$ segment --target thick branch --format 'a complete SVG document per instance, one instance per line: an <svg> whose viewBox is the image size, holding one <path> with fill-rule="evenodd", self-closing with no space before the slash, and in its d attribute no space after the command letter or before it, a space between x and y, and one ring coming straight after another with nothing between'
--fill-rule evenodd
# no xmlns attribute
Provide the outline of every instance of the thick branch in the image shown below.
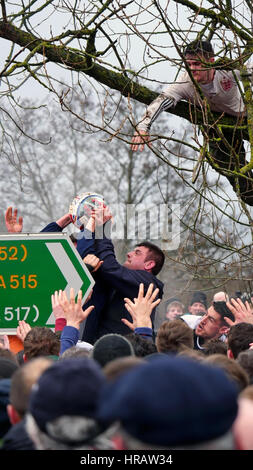
<svg viewBox="0 0 253 470"><path fill-rule="evenodd" d="M76 51L65 46L58 46L49 41L44 40L36 37L30 33L25 32L8 23L0 22L0 37L19 45L37 54L41 54L48 61L65 65L67 68L84 73L112 89L120 91L123 96L130 97L138 101L147 105L151 103L159 94L139 84L125 75L125 71L120 73L105 67L91 60L90 56L86 57L84 53ZM194 116L196 124L202 124L202 115L201 111L192 113L188 103L180 102L175 109L170 109L169 112L192 122ZM219 124L230 126L235 126L235 118L228 116L221 118ZM218 119L219 115L214 113L214 117Z"/></svg>

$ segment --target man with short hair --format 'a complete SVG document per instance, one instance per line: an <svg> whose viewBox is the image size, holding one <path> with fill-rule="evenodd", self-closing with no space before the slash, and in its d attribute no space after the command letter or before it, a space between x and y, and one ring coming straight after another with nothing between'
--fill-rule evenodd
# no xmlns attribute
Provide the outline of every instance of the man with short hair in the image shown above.
<svg viewBox="0 0 253 470"><path fill-rule="evenodd" d="M222 70L213 68L214 59L214 51L210 41L197 39L185 47L183 52L184 60L188 70L181 74L176 81L168 86L149 106L138 124L132 140L132 151L143 150L146 142L151 147L149 131L152 124L162 111L176 106L179 101L186 100L199 108L203 107L203 97L207 100L211 110L221 113L243 118L245 111L243 97L238 85L238 80L242 79L239 70ZM246 164L245 149L243 143L243 136L241 131L234 128L218 130L214 126L205 127L205 132L208 137L210 158L207 151L207 157L211 163L218 165L230 182L235 192L237 192L237 180L228 173L237 169L239 164L240 168ZM242 198L247 202L253 199L253 193L250 189L246 178L242 176L239 180L239 187ZM250 77L252 76L252 65L248 65L247 69ZM250 171L247 176L252 176Z"/></svg>
<svg viewBox="0 0 253 470"><path fill-rule="evenodd" d="M149 242L145 241L139 244L131 251L127 254L125 263L122 266L116 259L113 245L111 240L105 236L101 239L94 239L95 255L104 262L94 276L96 283L93 290L93 294L90 300L90 304L95 306L94 310L91 315L87 318L84 329L82 340L93 344L100 337L109 333L117 333L123 335L130 333L129 327L120 320L124 318L131 321L131 316L125 308L125 297L132 299L138 296L139 287L142 282L146 292L151 282L159 291L158 297L162 299L163 291L163 283L156 276L162 268L164 263L164 255L160 248ZM85 239L80 239L77 243L77 248L82 257L82 243L85 250ZM155 309L152 313L152 322L154 321Z"/></svg>
<svg viewBox="0 0 253 470"><path fill-rule="evenodd" d="M250 345L253 341L253 324L242 322L231 326L228 336L228 357L235 359L237 358L240 352L245 351L249 349Z"/></svg>
<svg viewBox="0 0 253 470"><path fill-rule="evenodd" d="M228 332L229 326L227 322L227 318L234 321L234 317L232 313L227 306L225 302L214 302L209 308L207 312L203 317L199 316L194 316L194 323L192 315L185 315L181 317L194 331L194 349L200 350L204 349L204 344L206 340L208 340L222 337L224 335Z"/></svg>

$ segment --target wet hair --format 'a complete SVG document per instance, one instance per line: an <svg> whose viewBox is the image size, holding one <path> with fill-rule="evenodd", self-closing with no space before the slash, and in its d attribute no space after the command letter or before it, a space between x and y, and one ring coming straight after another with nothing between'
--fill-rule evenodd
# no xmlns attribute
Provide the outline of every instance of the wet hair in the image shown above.
<svg viewBox="0 0 253 470"><path fill-rule="evenodd" d="M184 55L195 55L200 54L204 56L210 57L214 56L214 51L211 42L207 40L199 40L197 39L187 45L186 46L184 50Z"/></svg>
<svg viewBox="0 0 253 470"><path fill-rule="evenodd" d="M224 317L228 317L229 319L233 321L235 320L234 316L228 307L227 308L226 302L222 301L217 301L219 302L213 302L213 307L216 312L220 315L222 324L228 326L226 320L225 322Z"/></svg>
<svg viewBox="0 0 253 470"><path fill-rule="evenodd" d="M135 355L137 357L144 357L150 354L157 352L157 348L154 342L149 340L150 339L145 338L138 334L132 333L129 334L125 336L131 343L134 349Z"/></svg>
<svg viewBox="0 0 253 470"><path fill-rule="evenodd" d="M240 352L236 360L241 367L246 371L249 377L250 385L252 385L253 383L253 350L251 349L250 349ZM253 394L252 392L252 396L253 398Z"/></svg>
<svg viewBox="0 0 253 470"><path fill-rule="evenodd" d="M151 260L155 261L155 265L152 269L152 274L157 275L161 270L164 264L165 257L163 251L157 246L156 245L146 241L143 242L136 245L138 247L144 246L144 247L148 248L149 252L144 260L147 261Z"/></svg>
<svg viewBox="0 0 253 470"><path fill-rule="evenodd" d="M203 352L206 356L214 354L222 354L226 356L227 354L227 346L225 342L220 340L220 339L213 338L205 342L205 346L203 350Z"/></svg>
<svg viewBox="0 0 253 470"><path fill-rule="evenodd" d="M242 323L237 324L232 326L228 334L228 347L232 352L234 358L236 359L238 356L240 352L244 351L249 349L249 344L253 342L253 325L251 324L242 322Z"/></svg>

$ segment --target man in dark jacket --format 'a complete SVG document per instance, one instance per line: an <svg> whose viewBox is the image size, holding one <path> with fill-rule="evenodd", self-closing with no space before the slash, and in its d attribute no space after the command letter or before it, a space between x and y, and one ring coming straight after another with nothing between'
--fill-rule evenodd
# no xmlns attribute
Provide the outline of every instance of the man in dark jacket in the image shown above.
<svg viewBox="0 0 253 470"><path fill-rule="evenodd" d="M108 333L118 333L124 335L130 333L129 328L120 320L124 318L131 321L131 317L125 308L125 297L133 299L138 297L140 283L144 284L145 293L152 282L155 288L159 288L158 298L162 298L163 292L163 283L158 280L156 276L162 268L164 261L164 254L157 246L148 242L144 242L137 245L134 250L128 253L124 265L120 264L115 257L114 248L111 240L107 238L95 240L94 244L95 248L95 255L104 262L94 277L96 281L90 303L96 307L91 315L87 318L82 338L85 341L92 343L101 336ZM99 294L103 288L104 295L102 303ZM152 321L154 321L155 312L152 312Z"/></svg>

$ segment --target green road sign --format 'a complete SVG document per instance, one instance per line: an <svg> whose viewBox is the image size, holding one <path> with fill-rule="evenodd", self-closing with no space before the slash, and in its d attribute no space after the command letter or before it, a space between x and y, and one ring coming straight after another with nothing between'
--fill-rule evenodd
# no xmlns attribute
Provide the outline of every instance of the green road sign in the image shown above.
<svg viewBox="0 0 253 470"><path fill-rule="evenodd" d="M51 296L56 290L63 290L69 295L70 287L74 288L76 295L81 288L83 295L83 303L94 285L94 281L77 251L67 234L57 234L16 234L0 235L0 334L15 334L19 320L24 320L32 326L47 326L53 328L56 321L52 313Z"/></svg>

